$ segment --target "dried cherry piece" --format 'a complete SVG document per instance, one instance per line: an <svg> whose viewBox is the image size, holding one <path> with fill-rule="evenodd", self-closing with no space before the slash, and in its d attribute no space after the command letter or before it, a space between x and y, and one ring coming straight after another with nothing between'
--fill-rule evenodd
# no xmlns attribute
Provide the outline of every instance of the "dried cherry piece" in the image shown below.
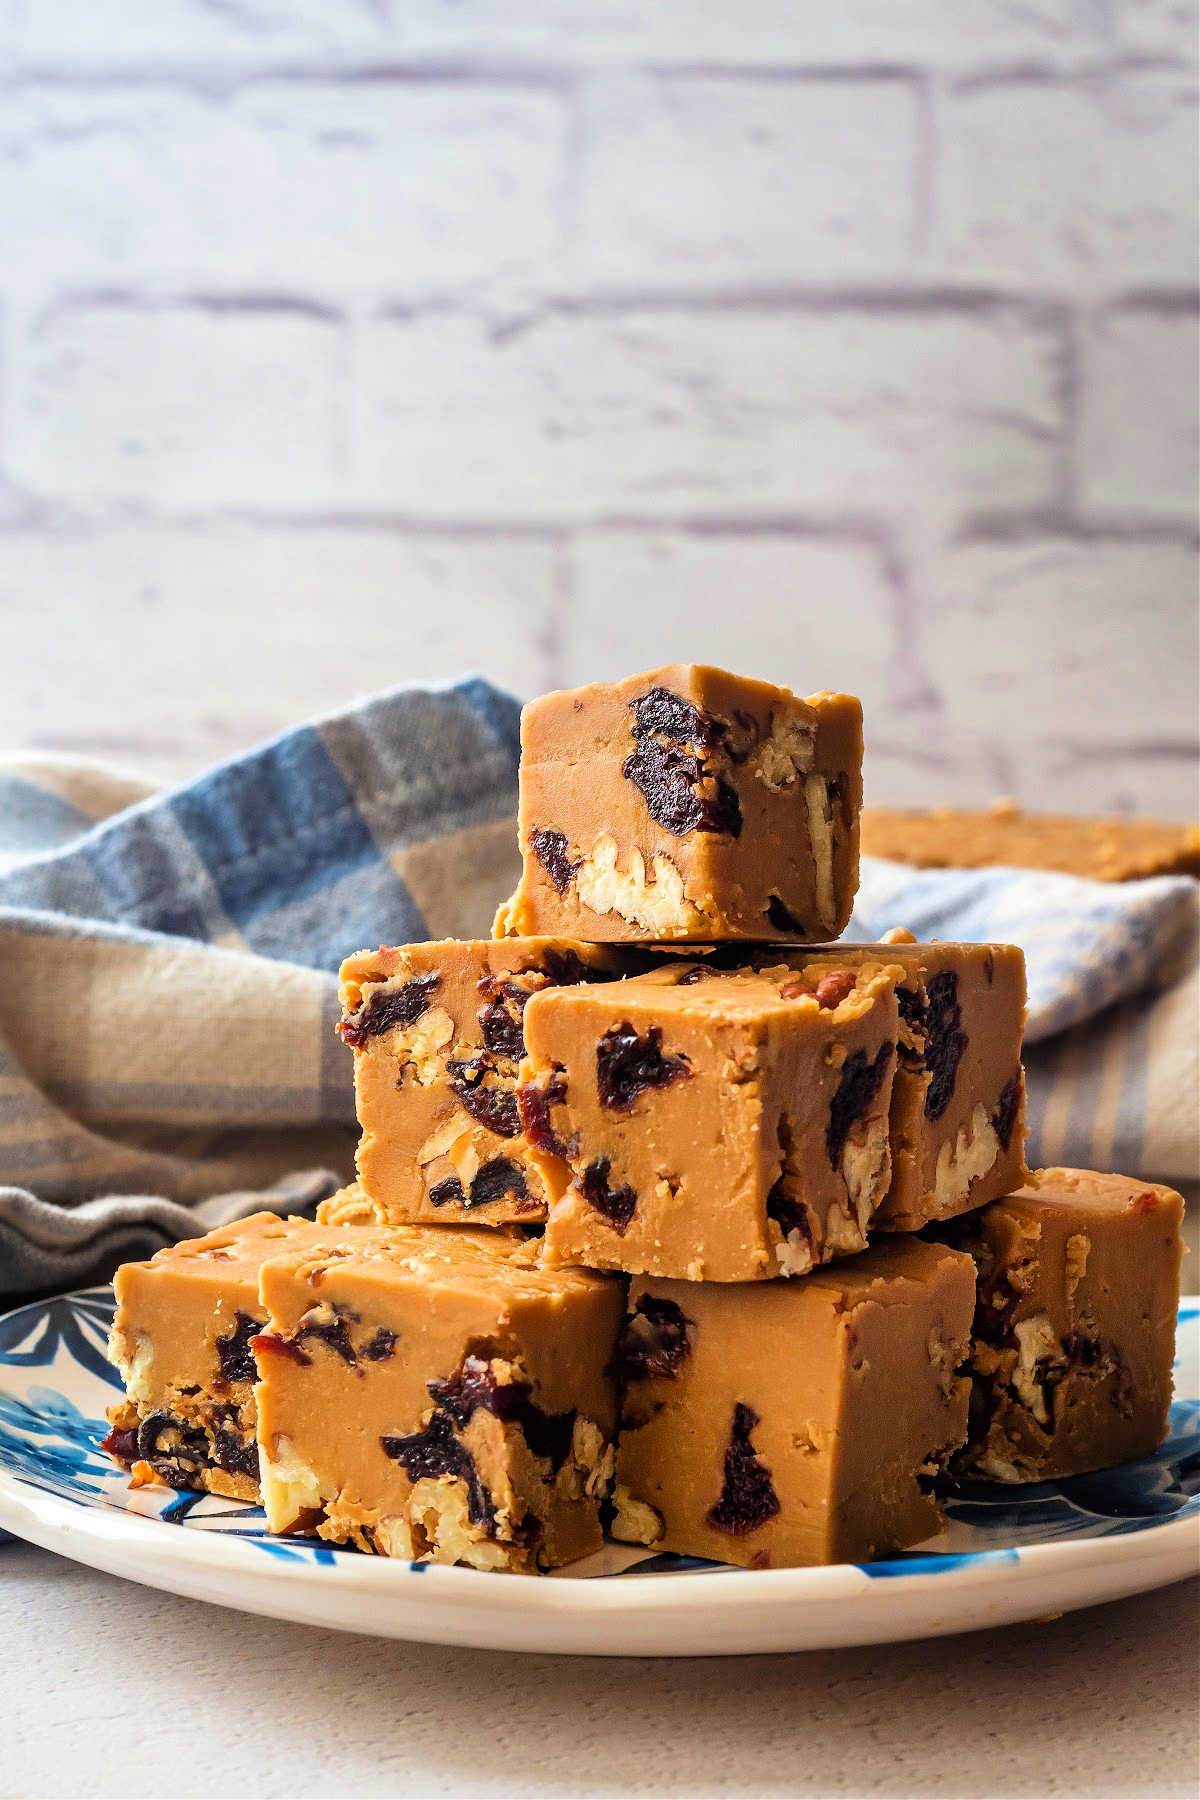
<svg viewBox="0 0 1200 1800"><path fill-rule="evenodd" d="M576 1414L574 1408L561 1413L548 1413L533 1401L530 1381L498 1382L491 1361L470 1353L451 1377L427 1383L428 1390L437 1405L446 1411L460 1429L464 1429L477 1409L487 1411L503 1423L518 1425L532 1454L550 1461L555 1474L565 1461L571 1447Z"/></svg>
<svg viewBox="0 0 1200 1800"><path fill-rule="evenodd" d="M101 1441L100 1448L119 1461L127 1465L132 1463L137 1455L138 1431L137 1427L119 1427L113 1426Z"/></svg>
<svg viewBox="0 0 1200 1800"><path fill-rule="evenodd" d="M411 1026L428 1010L433 992L441 981L437 972L413 978L398 989L378 990L366 999L355 1011L345 1013L336 1028L345 1043L354 1048L361 1048L370 1037L401 1027Z"/></svg>
<svg viewBox="0 0 1200 1800"><path fill-rule="evenodd" d="M457 1175L446 1176L428 1191L429 1202L436 1207L453 1202L470 1209L510 1195L519 1200L531 1200L521 1167L504 1157L493 1157L479 1166L467 1192Z"/></svg>
<svg viewBox="0 0 1200 1800"><path fill-rule="evenodd" d="M494 1071L495 1066L490 1057L485 1053L463 1060L449 1060L446 1066L450 1085L468 1114L487 1129L499 1136L509 1138L519 1135L521 1127L515 1094L511 1089L486 1085L486 1077Z"/></svg>
<svg viewBox="0 0 1200 1800"><path fill-rule="evenodd" d="M686 1057L665 1055L662 1050L662 1029L652 1025L641 1038L632 1025L626 1022L607 1033L597 1042L597 1084L600 1103L609 1110L629 1113L641 1091L648 1089L661 1089L692 1075L691 1067Z"/></svg>
<svg viewBox="0 0 1200 1800"><path fill-rule="evenodd" d="M518 1062L526 1055L523 1031L523 1010L530 996L530 991L503 977L487 976L478 983L479 991L490 1003L477 1014L486 1049L494 1056Z"/></svg>
<svg viewBox="0 0 1200 1800"><path fill-rule="evenodd" d="M914 1047L901 1041L898 1045L898 1057L902 1066L911 1072L922 1072L925 1067L924 1053L925 1039L928 1022L928 1010L926 1002L920 990L901 985L895 989L900 1018L917 1041Z"/></svg>
<svg viewBox="0 0 1200 1800"><path fill-rule="evenodd" d="M629 705L633 715L632 733L639 742L649 737L657 737L679 744L695 744L706 750L713 750L721 744L725 736L724 724L680 694L661 686L655 686L634 699Z"/></svg>
<svg viewBox="0 0 1200 1800"><path fill-rule="evenodd" d="M399 1335L387 1328L380 1326L363 1346L360 1352L362 1360L377 1362L385 1360L393 1354Z"/></svg>
<svg viewBox="0 0 1200 1800"><path fill-rule="evenodd" d="M761 1526L780 1511L780 1503L772 1483L770 1471L758 1460L751 1443L751 1434L760 1422L758 1415L746 1404L739 1402L734 1407L729 1445L724 1457L724 1483L720 1498L706 1516L706 1523L715 1529L731 1535L745 1535Z"/></svg>
<svg viewBox="0 0 1200 1800"><path fill-rule="evenodd" d="M405 1435L383 1435L379 1440L385 1455L401 1464L413 1484L424 1478L453 1477L462 1481L466 1489L468 1517L471 1523L494 1535L497 1523L495 1507L491 1493L480 1477L472 1455L455 1435L454 1421L445 1410L436 1407L428 1422L419 1431Z"/></svg>
<svg viewBox="0 0 1200 1800"><path fill-rule="evenodd" d="M787 907L778 895L771 894L766 912L767 920L774 930L793 934L796 938L803 940L807 935L806 928Z"/></svg>
<svg viewBox="0 0 1200 1800"><path fill-rule="evenodd" d="M1014 1127L1021 1093L1021 1074L1019 1069L1000 1093L996 1108L991 1117L991 1123L1003 1150L1008 1151Z"/></svg>
<svg viewBox="0 0 1200 1800"><path fill-rule="evenodd" d="M862 1049L852 1053L843 1064L838 1086L831 1103L829 1122L826 1131L826 1144L831 1166L837 1168L849 1133L857 1121L867 1114L881 1086L893 1052L892 1044L884 1044L871 1061Z"/></svg>
<svg viewBox="0 0 1200 1800"><path fill-rule="evenodd" d="M347 1317L336 1312L330 1320L301 1320L292 1333L261 1333L250 1340L250 1346L256 1354L272 1354L285 1356L303 1366L311 1366L312 1358L303 1346L306 1342L313 1340L323 1343L351 1366L356 1366L357 1359L349 1335Z"/></svg>
<svg viewBox="0 0 1200 1800"><path fill-rule="evenodd" d="M530 1198L522 1169L508 1158L494 1157L482 1163L472 1181L466 1204L470 1207L480 1206L510 1194L515 1198Z"/></svg>
<svg viewBox="0 0 1200 1800"><path fill-rule="evenodd" d="M264 1328L264 1321L258 1320L239 1309L235 1315L235 1325L230 1332L217 1339L215 1345L221 1378L227 1382L256 1380L257 1372L251 1347L251 1339Z"/></svg>
<svg viewBox="0 0 1200 1800"><path fill-rule="evenodd" d="M609 1185L611 1158L601 1157L589 1162L578 1184L580 1192L589 1205L603 1216L618 1234L623 1234L628 1227L637 1205L637 1193L627 1184L614 1188Z"/></svg>
<svg viewBox="0 0 1200 1800"><path fill-rule="evenodd" d="M201 1468L209 1466L209 1443L204 1430L190 1426L167 1409L159 1409L150 1414L140 1423L137 1433L137 1454L158 1470L160 1459L173 1463L185 1461ZM160 1440L165 1433L172 1430L177 1433L178 1444L160 1449Z"/></svg>
<svg viewBox="0 0 1200 1800"><path fill-rule="evenodd" d="M578 862L571 860L567 853L568 840L562 832L549 829L537 829L530 834L529 843L531 849L540 861L555 889L561 895L566 891L578 866Z"/></svg>
<svg viewBox="0 0 1200 1800"><path fill-rule="evenodd" d="M813 1238L809 1215L806 1208L789 1197L786 1192L785 1179L782 1175L773 1185L768 1194L766 1205L766 1216L777 1224L784 1238L789 1238L793 1231L798 1232L811 1250Z"/></svg>
<svg viewBox="0 0 1200 1800"><path fill-rule="evenodd" d="M646 740L622 764L622 775L640 788L652 819L677 837L700 831L740 837L742 818L738 795L724 775L709 775L700 759L676 746Z"/></svg>
<svg viewBox="0 0 1200 1800"><path fill-rule="evenodd" d="M589 968L575 950L568 948L561 949L549 946L542 951L542 969L550 985L575 985L585 981L607 979L607 972Z"/></svg>
<svg viewBox="0 0 1200 1800"><path fill-rule="evenodd" d="M566 1101L567 1087L564 1074L556 1071L547 1081L525 1084L515 1091L520 1120L526 1137L531 1146L546 1153L561 1156L568 1155L568 1148L553 1128L550 1117L551 1107Z"/></svg>
<svg viewBox="0 0 1200 1800"><path fill-rule="evenodd" d="M687 1327L692 1324L675 1301L646 1294L641 1296L619 1335L609 1372L621 1383L658 1378L677 1378L681 1367L692 1351Z"/></svg>
<svg viewBox="0 0 1200 1800"><path fill-rule="evenodd" d="M245 1441L238 1434L222 1428L213 1434L212 1459L218 1467L228 1473L242 1476L258 1481L260 1475L258 1446L256 1440Z"/></svg>
<svg viewBox="0 0 1200 1800"><path fill-rule="evenodd" d="M928 1020L924 1063L931 1076L924 1106L925 1115L932 1120L941 1118L954 1094L958 1065L969 1041L961 1029L961 1009L958 1002L958 976L955 970L943 970L927 980Z"/></svg>

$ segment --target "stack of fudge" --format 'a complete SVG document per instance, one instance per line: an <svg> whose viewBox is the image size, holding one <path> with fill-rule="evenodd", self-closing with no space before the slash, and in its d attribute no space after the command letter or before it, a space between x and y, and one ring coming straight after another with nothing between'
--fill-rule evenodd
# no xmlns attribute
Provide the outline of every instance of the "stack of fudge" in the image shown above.
<svg viewBox="0 0 1200 1800"><path fill-rule="evenodd" d="M938 1488L954 1476L1022 1483L1079 1473L1149 1453L1167 1427L1183 1204L1171 1190L1114 1175L1024 1168L1024 958L1013 945L919 942L900 929L878 944L839 943L857 892L862 733L859 702L826 692L807 698L708 668L679 666L537 700L523 713L519 829L523 874L489 941L424 943L357 953L343 965L341 1037L353 1053L361 1134L357 1183L321 1206L316 1223L261 1214L118 1271L111 1354L128 1390L105 1444L135 1479L263 1501L271 1527L402 1558L535 1573L617 1541L755 1567L867 1560L921 1541L939 1528Z"/></svg>

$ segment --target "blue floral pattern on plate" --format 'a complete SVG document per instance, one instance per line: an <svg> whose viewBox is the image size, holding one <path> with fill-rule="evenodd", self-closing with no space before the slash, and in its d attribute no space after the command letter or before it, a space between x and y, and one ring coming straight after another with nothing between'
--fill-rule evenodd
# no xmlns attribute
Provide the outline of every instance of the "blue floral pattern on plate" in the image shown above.
<svg viewBox="0 0 1200 1800"><path fill-rule="evenodd" d="M182 1527L237 1536L279 1561L327 1567L353 1552L269 1536L261 1509L241 1503L152 1485L136 1489L99 1447L107 1428L103 1413L121 1385L104 1352L114 1304L110 1288L97 1288L28 1305L0 1319L0 1471L82 1507L112 1507ZM1016 1562L1023 1547L1083 1537L1096 1538L1149 1530L1184 1514L1200 1513L1200 1399L1196 1339L1200 1305L1190 1300L1180 1306L1179 1355L1169 1437L1152 1457L1093 1475L1017 1488L983 1482L963 1486L946 1502L947 1527L934 1543L863 1569L872 1578L951 1572L968 1563ZM630 1553L627 1568L610 1568L596 1573L720 1573L720 1566L690 1558Z"/></svg>

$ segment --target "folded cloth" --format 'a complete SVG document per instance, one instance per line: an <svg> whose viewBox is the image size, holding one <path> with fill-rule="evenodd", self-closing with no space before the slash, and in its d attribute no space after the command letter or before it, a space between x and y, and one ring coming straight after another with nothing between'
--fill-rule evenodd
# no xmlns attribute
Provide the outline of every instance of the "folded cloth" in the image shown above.
<svg viewBox="0 0 1200 1800"><path fill-rule="evenodd" d="M15 1296L105 1277L119 1261L258 1207L305 1211L352 1173L355 1131L350 1055L335 1037L337 964L351 950L383 942L488 934L494 908L514 887L519 704L474 678L440 689L398 689L291 732L169 793L89 766L27 759L0 764L0 1290ZM1170 1180L1195 1178L1197 883L1166 877L1119 887L1024 871L922 872L866 858L852 934L862 940L902 923L921 936L1004 938L1025 944L1030 963L1031 1159L1115 1166Z"/></svg>

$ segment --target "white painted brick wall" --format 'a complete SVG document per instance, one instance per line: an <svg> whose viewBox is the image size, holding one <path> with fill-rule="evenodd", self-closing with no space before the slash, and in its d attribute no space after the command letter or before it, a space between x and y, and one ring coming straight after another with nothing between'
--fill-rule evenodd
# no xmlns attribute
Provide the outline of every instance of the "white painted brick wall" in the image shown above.
<svg viewBox="0 0 1200 1800"><path fill-rule="evenodd" d="M1009 790L1034 803L1189 812L1196 807L1196 10L1193 0L754 0L643 5L613 0L86 0L0 0L0 714L7 743L99 750L176 774L370 686L482 667L519 692L688 654L862 693L868 709L868 788L875 799L980 801Z"/></svg>

